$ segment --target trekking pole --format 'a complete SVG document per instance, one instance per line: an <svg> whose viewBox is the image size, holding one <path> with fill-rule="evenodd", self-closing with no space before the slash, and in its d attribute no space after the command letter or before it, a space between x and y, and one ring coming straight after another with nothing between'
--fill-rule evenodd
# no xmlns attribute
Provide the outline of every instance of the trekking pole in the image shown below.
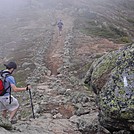
<svg viewBox="0 0 134 134"><path fill-rule="evenodd" d="M28 83L27 87L28 91L29 89L30 100L32 111L33 118L35 119L34 110L32 99L31 89L29 88L28 87L28 85L31 85L29 84Z"/></svg>

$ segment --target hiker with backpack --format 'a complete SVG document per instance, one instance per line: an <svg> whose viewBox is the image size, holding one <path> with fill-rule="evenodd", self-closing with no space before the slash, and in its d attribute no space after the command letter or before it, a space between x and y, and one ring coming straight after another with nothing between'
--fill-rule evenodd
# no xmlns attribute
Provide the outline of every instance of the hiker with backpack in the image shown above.
<svg viewBox="0 0 134 134"><path fill-rule="evenodd" d="M59 31L59 35L61 36L62 29L63 25L63 22L60 20L57 24Z"/></svg>
<svg viewBox="0 0 134 134"><path fill-rule="evenodd" d="M16 68L17 70L17 66L15 62L9 62L8 64L4 64L4 66L7 68L4 70L0 71L0 110L2 113L3 118L6 118L7 114L7 112L10 112L9 121L12 123L14 123L15 120L13 120L16 114L19 107L19 104L17 99L11 95L11 91L13 90L15 92L19 92L28 90L30 87L30 85L29 85L26 87L22 88L16 87L16 83L14 77L12 76L12 72L13 73Z"/></svg>

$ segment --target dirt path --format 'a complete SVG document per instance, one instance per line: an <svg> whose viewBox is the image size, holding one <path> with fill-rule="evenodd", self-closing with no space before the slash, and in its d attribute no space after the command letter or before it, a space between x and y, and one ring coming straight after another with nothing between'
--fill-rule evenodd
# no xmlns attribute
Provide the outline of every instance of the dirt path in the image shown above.
<svg viewBox="0 0 134 134"><path fill-rule="evenodd" d="M55 24L53 36L49 47L48 48L46 56L46 62L45 60L48 69L51 71L51 75L57 75L58 71L58 69L65 63L63 63L64 47L64 42L65 42L68 35L71 32L74 25L74 18L72 18L69 14L62 12L64 11L58 11L58 10L54 12L54 15L57 20L61 18L64 24L62 34L63 35L59 36L57 25ZM120 44L116 44L106 39L95 37L93 38L84 34L77 32L76 33L76 37L73 38L75 44L73 44L73 46L75 50L73 50L74 52L74 58L77 59L81 59L85 54L89 54L94 55L99 54L101 55L107 53L108 51L112 51L118 49L122 45ZM76 43L76 47L75 45Z"/></svg>
<svg viewBox="0 0 134 134"><path fill-rule="evenodd" d="M63 51L64 43L64 42L69 31L70 30L72 29L73 25L73 20L70 16L59 11L57 11L56 16L56 18L61 18L63 22L64 26L63 25L63 30L61 36L59 36L57 25L56 25L54 29L54 33L52 39L51 44L48 49L47 55L45 56L47 56L47 60L46 63L48 67L51 71L52 75L56 75L57 73L58 68L60 68L63 63L62 56L64 49Z"/></svg>

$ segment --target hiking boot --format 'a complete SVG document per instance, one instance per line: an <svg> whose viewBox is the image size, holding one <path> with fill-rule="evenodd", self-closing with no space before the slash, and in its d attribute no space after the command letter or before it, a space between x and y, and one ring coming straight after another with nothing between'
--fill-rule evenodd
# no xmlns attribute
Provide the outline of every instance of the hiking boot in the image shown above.
<svg viewBox="0 0 134 134"><path fill-rule="evenodd" d="M16 124L17 122L17 120L11 120L11 124Z"/></svg>

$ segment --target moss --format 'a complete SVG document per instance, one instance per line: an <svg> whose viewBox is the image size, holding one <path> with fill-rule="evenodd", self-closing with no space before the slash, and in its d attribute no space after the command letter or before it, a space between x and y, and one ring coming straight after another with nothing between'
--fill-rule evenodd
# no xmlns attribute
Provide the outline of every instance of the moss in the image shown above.
<svg viewBox="0 0 134 134"><path fill-rule="evenodd" d="M134 104L130 105L129 104L128 108L133 109L134 109Z"/></svg>
<svg viewBox="0 0 134 134"><path fill-rule="evenodd" d="M88 75L89 77L89 82L91 85L95 85L95 90L99 91L98 92L98 98L97 105L99 106L100 110L100 117L102 113L106 118L107 119L102 119L103 121L108 120L107 116L108 117L109 117L115 120L114 121L122 124L123 123L119 121L124 121L128 123L127 121L131 119L131 120L134 119L134 98L133 94L132 94L134 90L133 85L133 77L134 71L133 67L134 59L133 52L134 52L133 48L133 44L131 45L127 44L124 49L116 51L117 52L110 53L100 58L91 65L90 72ZM124 87L123 76L126 75L128 82L128 88L125 90ZM128 97L126 94L126 90L130 92L131 96L132 97ZM103 76L107 79L102 79L103 74L107 74ZM109 75L110 73L109 77L106 77L108 73ZM103 87L98 87L103 84ZM107 71L110 70L110 72Z"/></svg>
<svg viewBox="0 0 134 134"><path fill-rule="evenodd" d="M124 119L128 119L126 120L131 119L133 118L133 112L129 111L131 112L127 111L124 111L126 112L121 112L120 117Z"/></svg>
<svg viewBox="0 0 134 134"><path fill-rule="evenodd" d="M123 31L111 25L110 27L109 25L110 30L114 32L114 34L118 37L126 36L127 34Z"/></svg>
<svg viewBox="0 0 134 134"><path fill-rule="evenodd" d="M115 113L119 111L119 107L111 107L110 109L110 113Z"/></svg>
<svg viewBox="0 0 134 134"><path fill-rule="evenodd" d="M120 38L119 37L119 42L120 42L123 43L121 42L126 43L131 43L132 41L128 36L124 36Z"/></svg>
<svg viewBox="0 0 134 134"><path fill-rule="evenodd" d="M81 31L88 35L101 36L99 37L110 38L117 38L114 33L115 32L109 31L109 30L105 28L95 27L92 27L84 29Z"/></svg>
<svg viewBox="0 0 134 134"><path fill-rule="evenodd" d="M128 22L133 24L134 26L134 18L128 18L127 20Z"/></svg>
<svg viewBox="0 0 134 134"><path fill-rule="evenodd" d="M120 43L128 43L132 42L127 33L120 28L117 27L111 24L108 24L107 22L107 26L103 25L101 22L97 22L94 20L89 20L91 21L87 21L85 25L80 31L85 34L92 36L93 34L93 36L97 36L101 37L106 38L115 42ZM129 22L133 24L133 22L134 24L133 19L128 19Z"/></svg>
<svg viewBox="0 0 134 134"><path fill-rule="evenodd" d="M3 65L0 65L0 70L4 70L5 69Z"/></svg>
<svg viewBox="0 0 134 134"><path fill-rule="evenodd" d="M84 66L82 68L83 71L87 71L91 66L92 63L89 63Z"/></svg>
<svg viewBox="0 0 134 134"><path fill-rule="evenodd" d="M101 65L97 66L99 67L95 69L92 75L93 77L97 78L109 70L112 70L110 69L114 68L115 64L114 63L116 62L114 62L116 58L116 56L111 59L110 56L108 57L105 56L106 59L103 60L103 62L99 63Z"/></svg>
<svg viewBox="0 0 134 134"><path fill-rule="evenodd" d="M121 95L125 94L125 91L124 90L120 90L119 93Z"/></svg>

